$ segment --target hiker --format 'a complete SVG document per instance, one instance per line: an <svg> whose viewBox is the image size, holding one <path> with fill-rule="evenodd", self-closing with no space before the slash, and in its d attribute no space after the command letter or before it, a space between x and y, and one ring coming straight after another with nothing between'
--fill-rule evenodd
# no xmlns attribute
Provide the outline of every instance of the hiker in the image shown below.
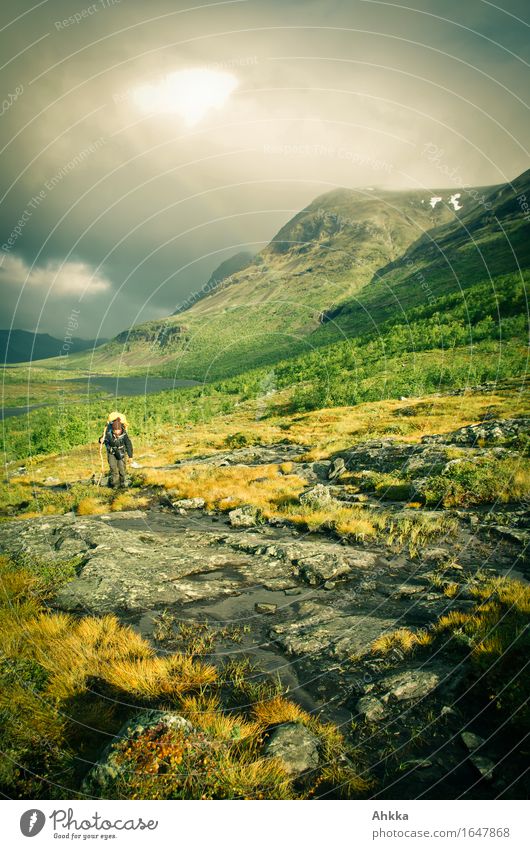
<svg viewBox="0 0 530 849"><path fill-rule="evenodd" d="M99 443L105 445L107 450L107 455L110 471L109 482L108 484L110 488L114 488L118 486L125 487L127 486L125 477L126 473L126 457L133 458L133 447L126 429L126 422L119 416L109 421L105 429L104 433L99 439Z"/></svg>

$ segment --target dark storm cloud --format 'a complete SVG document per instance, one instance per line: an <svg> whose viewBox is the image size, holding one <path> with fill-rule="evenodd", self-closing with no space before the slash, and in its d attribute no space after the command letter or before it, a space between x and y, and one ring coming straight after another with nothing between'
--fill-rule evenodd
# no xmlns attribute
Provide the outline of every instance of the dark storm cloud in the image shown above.
<svg viewBox="0 0 530 849"><path fill-rule="evenodd" d="M81 336L111 335L135 322L168 314L193 291L201 287L215 266L244 247L256 252L292 214L322 192L341 185L440 186L442 173L454 172L453 184L493 184L509 179L527 168L528 25L524 3L448 2L416 2L252 0L191 5L171 2L49 0L39 3L11 3L2 11L2 130L0 222L4 255L0 275L3 297L2 325L44 330L61 336L72 308L78 308ZM179 114L145 115L134 100L140 88L152 93L164 77L185 68L206 68L234 75L239 85L221 108L208 110L194 126ZM437 162L425 155L426 146L435 144L442 153ZM195 107L206 94L198 90Z"/></svg>

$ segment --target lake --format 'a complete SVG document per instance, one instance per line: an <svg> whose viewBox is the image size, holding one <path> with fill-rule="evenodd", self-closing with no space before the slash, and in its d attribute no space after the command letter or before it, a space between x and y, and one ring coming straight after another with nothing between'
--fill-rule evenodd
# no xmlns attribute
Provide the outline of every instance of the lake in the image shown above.
<svg viewBox="0 0 530 849"><path fill-rule="evenodd" d="M163 391L200 385L200 381L154 377L130 377L126 376L118 377L92 375L86 378L75 378L67 380L58 385L74 384L86 389L87 396L104 393L109 399L130 396L147 395ZM52 405L50 402L22 407L5 407L0 410L0 421L7 418L26 414L32 410ZM67 403L84 403L80 400Z"/></svg>
<svg viewBox="0 0 530 849"><path fill-rule="evenodd" d="M65 381L67 383L85 384L88 392L104 392L113 397L134 396L157 393L162 391L199 385L200 381L154 377L149 376L141 377L118 376L118 377L92 375L87 378L77 378Z"/></svg>

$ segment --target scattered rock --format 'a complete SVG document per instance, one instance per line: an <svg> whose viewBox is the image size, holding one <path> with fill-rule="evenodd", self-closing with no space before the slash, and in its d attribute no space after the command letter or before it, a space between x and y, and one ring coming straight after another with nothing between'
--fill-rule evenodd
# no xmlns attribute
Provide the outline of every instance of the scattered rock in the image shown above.
<svg viewBox="0 0 530 849"><path fill-rule="evenodd" d="M483 738L476 734L472 732L465 731L461 733L461 738L464 744L469 751L473 752L482 746L485 742Z"/></svg>
<svg viewBox="0 0 530 849"><path fill-rule="evenodd" d="M377 591L377 582L374 580L363 580L359 582L359 590L365 592L369 592L371 593Z"/></svg>
<svg viewBox="0 0 530 849"><path fill-rule="evenodd" d="M256 526L258 523L258 518L259 514L257 508L250 505L246 505L235 509L229 512L229 520L232 527L239 528L250 528Z"/></svg>
<svg viewBox="0 0 530 849"><path fill-rule="evenodd" d="M296 559L295 568L296 573L300 575L312 586L320 585L348 574L354 569L369 570L376 565L378 558L374 553L361 551L340 553L329 550L322 553L311 554Z"/></svg>
<svg viewBox="0 0 530 849"><path fill-rule="evenodd" d="M311 469L314 474L320 479L327 479L332 463L328 460L322 460L311 464Z"/></svg>
<svg viewBox="0 0 530 849"><path fill-rule="evenodd" d="M294 721L280 726L273 731L265 747L265 754L269 757L274 757L280 760L286 772L292 776L298 776L309 770L319 767L319 739L303 725Z"/></svg>
<svg viewBox="0 0 530 849"><path fill-rule="evenodd" d="M345 470L345 460L341 457L337 457L332 463L329 469L328 474L328 479L332 480L340 476Z"/></svg>
<svg viewBox="0 0 530 849"><path fill-rule="evenodd" d="M500 442L510 442L516 439L519 435L526 434L530 431L530 417L522 416L518 418L497 420L489 419L480 423L463 427L449 433L423 436L422 444L431 444L448 443L473 446L479 443L483 445L494 445Z"/></svg>
<svg viewBox="0 0 530 849"><path fill-rule="evenodd" d="M301 494L299 500L302 505L312 508L316 508L329 505L333 500L332 496L328 487L318 483L317 485L306 491Z"/></svg>
<svg viewBox="0 0 530 849"><path fill-rule="evenodd" d="M493 779L493 774L496 764L491 759L484 756L471 754L469 760L485 780L490 781Z"/></svg>
<svg viewBox="0 0 530 849"><path fill-rule="evenodd" d="M382 698L383 702L387 702L392 699L399 701L406 701L421 698L433 691L439 685L440 677L437 673L416 669L411 669L389 676L381 681L380 686L387 691Z"/></svg>
<svg viewBox="0 0 530 849"><path fill-rule="evenodd" d="M357 712L370 722L374 722L383 718L385 714L385 708L382 702L375 697L367 695L360 698L356 706Z"/></svg>
<svg viewBox="0 0 530 849"><path fill-rule="evenodd" d="M256 603L255 608L256 612L264 614L274 614L278 609L276 604L268 603Z"/></svg>
<svg viewBox="0 0 530 849"><path fill-rule="evenodd" d="M397 586L395 593L397 598L411 598L423 592L425 588L424 586L413 585L409 584L404 584L398 587Z"/></svg>
<svg viewBox="0 0 530 849"><path fill-rule="evenodd" d="M332 590L334 589L336 585L335 582L331 581L327 580L329 581L325 581L323 585L324 589L328 590Z"/></svg>
<svg viewBox="0 0 530 849"><path fill-rule="evenodd" d="M477 753L485 745L485 739L472 732L466 731L461 733L461 739L464 744L470 753L469 760L485 780L489 781L493 779L493 773L496 765L494 761L482 754Z"/></svg>
<svg viewBox="0 0 530 849"><path fill-rule="evenodd" d="M193 509L200 509L204 508L205 504L205 499L200 497L196 497L192 498L188 498L182 499L172 502L172 506L178 509L182 509L186 510Z"/></svg>
<svg viewBox="0 0 530 849"><path fill-rule="evenodd" d="M440 564L450 559L451 555L451 552L443 548L436 548L431 548L425 549L422 553L422 557L423 561L429 564Z"/></svg>

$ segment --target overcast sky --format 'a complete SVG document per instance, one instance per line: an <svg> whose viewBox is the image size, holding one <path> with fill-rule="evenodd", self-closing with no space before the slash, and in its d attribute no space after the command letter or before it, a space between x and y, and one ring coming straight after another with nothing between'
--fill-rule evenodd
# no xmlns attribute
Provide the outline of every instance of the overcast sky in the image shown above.
<svg viewBox="0 0 530 849"><path fill-rule="evenodd" d="M10 2L0 12L2 95L0 284L2 288L0 327L16 327L64 336L71 310L78 310L80 337L111 336L137 322L166 315L201 285L220 262L239 250L258 251L291 216L320 193L338 186L432 187L493 184L508 181L528 168L529 8L524 0L408 0L403 4L373 0L229 0L198 5L180 0L51 0Z"/></svg>

